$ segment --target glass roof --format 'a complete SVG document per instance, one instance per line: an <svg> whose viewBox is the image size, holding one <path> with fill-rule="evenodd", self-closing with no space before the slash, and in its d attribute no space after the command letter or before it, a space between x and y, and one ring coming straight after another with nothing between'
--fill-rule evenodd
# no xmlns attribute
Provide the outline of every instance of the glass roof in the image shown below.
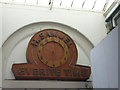
<svg viewBox="0 0 120 90"><path fill-rule="evenodd" d="M30 4L34 5L47 6L57 7L61 8L62 6L62 8L77 9L93 10L98 11L105 11L113 4L111 3L118 2L120 1L118 0L0 0L0 2L4 3L8 3L21 4L27 5Z"/></svg>

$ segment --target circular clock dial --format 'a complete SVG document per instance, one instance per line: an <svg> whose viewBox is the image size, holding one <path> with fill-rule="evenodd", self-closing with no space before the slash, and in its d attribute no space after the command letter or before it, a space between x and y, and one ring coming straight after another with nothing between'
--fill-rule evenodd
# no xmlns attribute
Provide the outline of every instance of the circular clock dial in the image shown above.
<svg viewBox="0 0 120 90"><path fill-rule="evenodd" d="M56 67L60 67L72 65L75 65L77 61L77 57L78 55L76 46L74 42L71 38L71 37L66 34L63 32L58 30L52 29L46 29L44 30L43 30L35 34L30 41L28 46L27 53L27 61L34 64L39 64L41 66Z"/></svg>
<svg viewBox="0 0 120 90"><path fill-rule="evenodd" d="M60 39L56 37L48 37L44 39L39 43L38 50L38 55L40 60L45 64L51 67L57 67L62 65L65 64L65 63L67 60L69 52L69 50L65 42Z"/></svg>

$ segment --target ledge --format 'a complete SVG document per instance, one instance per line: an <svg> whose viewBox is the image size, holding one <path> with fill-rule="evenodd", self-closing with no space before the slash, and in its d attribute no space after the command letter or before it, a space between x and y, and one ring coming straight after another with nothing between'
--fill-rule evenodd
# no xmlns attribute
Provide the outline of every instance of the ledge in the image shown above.
<svg viewBox="0 0 120 90"><path fill-rule="evenodd" d="M84 82L76 81L55 81L41 80L3 80L3 88L92 88L92 82L88 81Z"/></svg>

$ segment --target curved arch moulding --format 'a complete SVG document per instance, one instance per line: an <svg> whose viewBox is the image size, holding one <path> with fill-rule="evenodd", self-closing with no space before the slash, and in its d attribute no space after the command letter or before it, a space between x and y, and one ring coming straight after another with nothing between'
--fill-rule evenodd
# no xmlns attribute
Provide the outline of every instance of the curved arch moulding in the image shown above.
<svg viewBox="0 0 120 90"><path fill-rule="evenodd" d="M3 73L3 86L4 84L4 80L9 79L15 79L13 74L11 70L13 63L24 63L28 62L26 60L26 50L29 42L32 36L37 32L41 30L48 29L56 29L64 32L70 36L74 41L77 47L78 51L78 57L77 64L88 66L92 65L90 63L90 50L94 47L92 43L83 35L77 30L71 27L60 23L50 22L39 22L37 23L33 23L25 26L21 28L15 32L10 36L9 37L4 43L2 47L2 63L3 67L2 65Z"/></svg>

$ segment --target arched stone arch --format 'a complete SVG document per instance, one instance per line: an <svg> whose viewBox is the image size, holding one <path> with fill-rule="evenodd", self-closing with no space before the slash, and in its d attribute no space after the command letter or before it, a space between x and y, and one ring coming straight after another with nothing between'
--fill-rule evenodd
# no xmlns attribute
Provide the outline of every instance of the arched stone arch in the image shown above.
<svg viewBox="0 0 120 90"><path fill-rule="evenodd" d="M3 58L2 64L3 62L2 66L3 64L3 79L6 79L7 69L7 64L8 66L10 61L11 63L11 64L15 62L11 62L10 59L11 59L10 56L13 51L20 43L26 39L28 39L23 43L26 43L25 45L27 45L27 43L26 42L29 42L29 39L26 38L29 38L35 34L37 32L41 30L53 28L51 29L57 29L62 31L66 33L74 40L78 47L80 47L81 53L83 52L83 53L89 61L90 59L90 50L94 47L92 43L82 34L77 30L72 27L59 23L55 22L35 22L37 23L33 23L23 26L25 27L22 27L14 32L14 33L10 35L4 43L2 47L3 49L3 56L2 60ZM22 48L19 49L22 50Z"/></svg>

